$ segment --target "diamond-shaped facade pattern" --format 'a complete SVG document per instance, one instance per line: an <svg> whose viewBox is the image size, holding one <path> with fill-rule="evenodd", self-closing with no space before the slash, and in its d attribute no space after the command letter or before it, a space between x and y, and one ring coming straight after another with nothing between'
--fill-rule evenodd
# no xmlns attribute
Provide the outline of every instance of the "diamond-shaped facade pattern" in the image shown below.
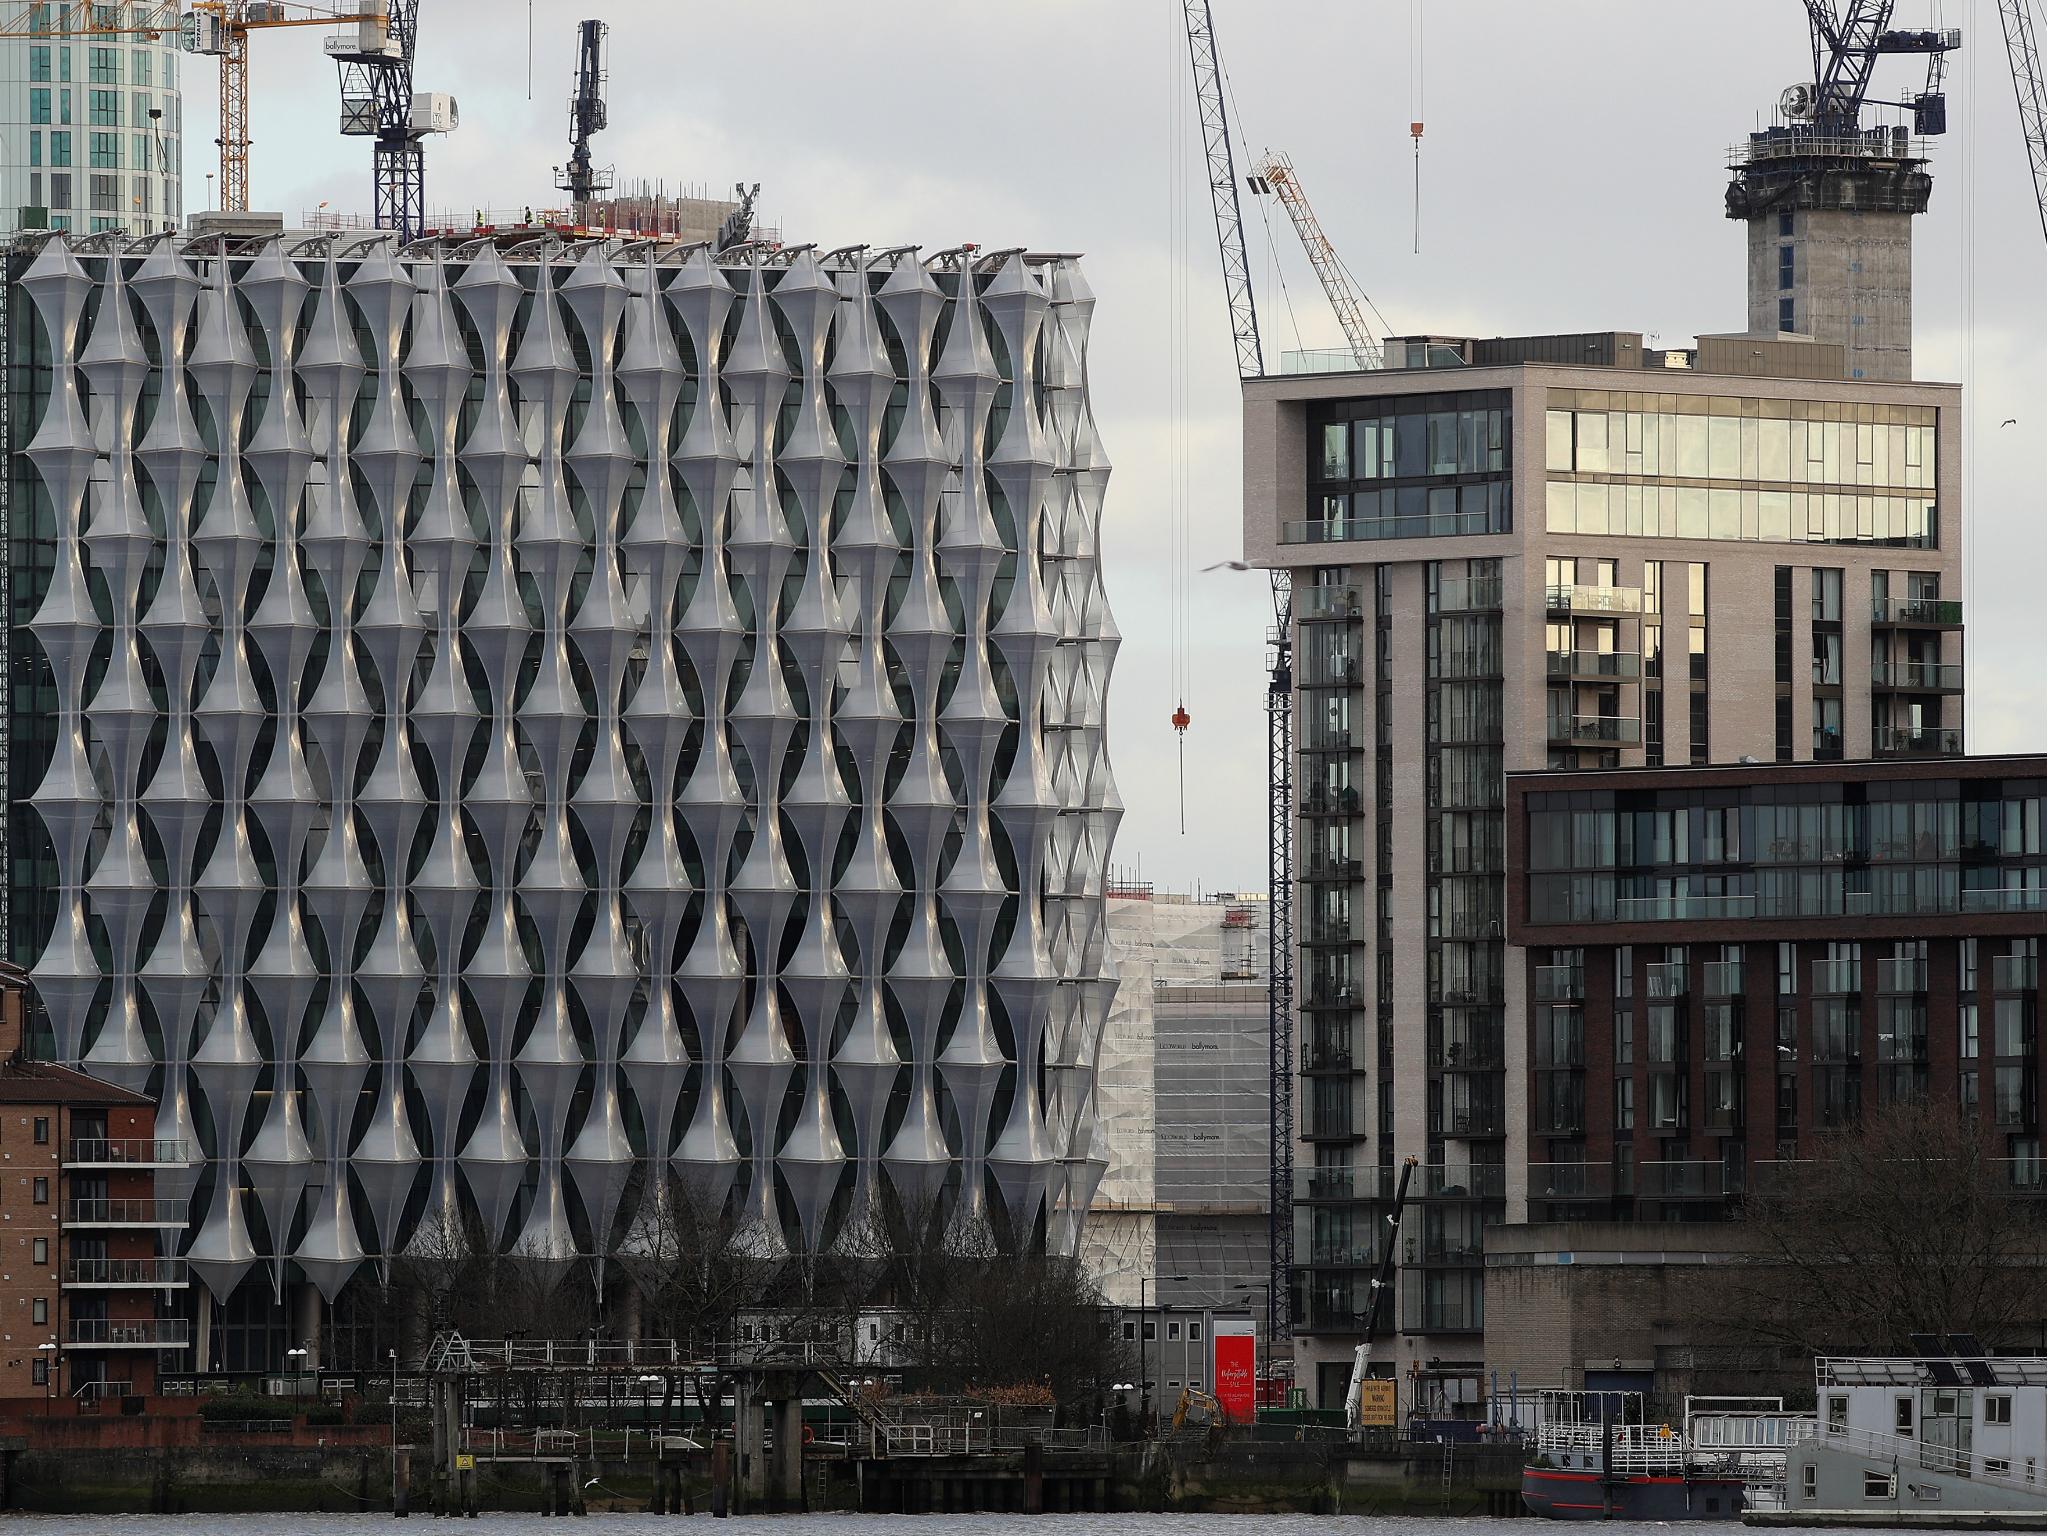
<svg viewBox="0 0 2048 1536"><path fill-rule="evenodd" d="M819 1251L862 1229L883 1191L1070 1252L1097 1172L1093 1067L1110 990L1102 890L1119 813L1102 719L1117 644L1096 553L1108 469L1086 399L1090 294L1074 259L1003 253L476 243L394 249L387 236L126 242L54 236L17 267L8 349L30 384L10 430L34 507L16 510L14 670L48 685L55 718L12 721L25 777L13 917L58 1057L161 1098L163 1127L202 1155L163 1186L194 1197L185 1252L217 1295L259 1269L337 1293L353 1273L451 1217L540 1260L606 1256L627 1245L637 1209L675 1176L733 1199L759 1252Z"/></svg>

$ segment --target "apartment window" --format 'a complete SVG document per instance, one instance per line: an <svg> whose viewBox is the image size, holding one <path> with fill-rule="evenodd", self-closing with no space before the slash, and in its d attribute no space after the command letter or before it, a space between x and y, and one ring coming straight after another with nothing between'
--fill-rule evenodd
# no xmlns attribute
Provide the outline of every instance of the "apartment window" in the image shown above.
<svg viewBox="0 0 2048 1536"><path fill-rule="evenodd" d="M1778 219L1778 229L1779 237L1783 239L1789 239L1793 237L1795 230L1795 214L1789 210L1781 210Z"/></svg>
<svg viewBox="0 0 2048 1536"><path fill-rule="evenodd" d="M1794 314L1794 300L1790 297L1782 297L1779 302L1778 321L1778 330L1785 332L1791 332L1796 330Z"/></svg>
<svg viewBox="0 0 2048 1536"><path fill-rule="evenodd" d="M64 209L71 206L71 176L66 173L52 173L49 180L50 188L49 206L53 209ZM53 215L52 228L70 228L68 217L60 223Z"/></svg>
<svg viewBox="0 0 2048 1536"><path fill-rule="evenodd" d="M49 1239L42 1237L37 1237L32 1240L32 1262L37 1265L47 1265L49 1261Z"/></svg>
<svg viewBox="0 0 2048 1536"><path fill-rule="evenodd" d="M90 165L94 168L117 168L120 164L119 133L95 132L90 135L89 144Z"/></svg>
<svg viewBox="0 0 2048 1536"><path fill-rule="evenodd" d="M50 1140L50 1121L48 1117L36 1117L33 1122L33 1140L36 1145L48 1145Z"/></svg>
<svg viewBox="0 0 2048 1536"><path fill-rule="evenodd" d="M119 126L121 121L120 101L121 93L117 90L92 90L89 94L89 111L91 124L98 126Z"/></svg>
<svg viewBox="0 0 2048 1536"><path fill-rule="evenodd" d="M1791 290L1794 285L1794 247L1790 245L1780 246L1779 259L1779 275L1778 286L1782 293Z"/></svg>
<svg viewBox="0 0 2048 1536"><path fill-rule="evenodd" d="M1817 696L1813 702L1812 746L1815 760L1839 760L1842 756L1842 700L1837 697L1822 698Z"/></svg>
<svg viewBox="0 0 2048 1536"><path fill-rule="evenodd" d="M2010 1425L2012 1421L2012 1398L2008 1395L1987 1395L1984 1405L1984 1417L1986 1425Z"/></svg>
<svg viewBox="0 0 2048 1536"><path fill-rule="evenodd" d="M1615 1090L1614 1125L1616 1132L1632 1131L1635 1123L1634 1079L1630 1077L1617 1078L1614 1086Z"/></svg>
<svg viewBox="0 0 2048 1536"><path fill-rule="evenodd" d="M69 131L53 130L49 136L49 162L52 167L69 167L72 163L72 135Z"/></svg>
<svg viewBox="0 0 2048 1536"><path fill-rule="evenodd" d="M38 1176L32 1180L32 1199L34 1204L44 1205L49 1203L50 1195L49 1178Z"/></svg>
<svg viewBox="0 0 2048 1536"><path fill-rule="evenodd" d="M29 164L33 167L38 167L42 165L42 146L43 136L40 131L31 131L29 138ZM30 203L39 203L40 199L32 197Z"/></svg>
<svg viewBox="0 0 2048 1536"><path fill-rule="evenodd" d="M30 90L30 108L29 121L34 124L47 124L51 122L51 93L48 88Z"/></svg>
<svg viewBox="0 0 2048 1536"><path fill-rule="evenodd" d="M120 190L121 178L116 174L92 174L90 178L91 208L96 213L108 214L121 212Z"/></svg>
<svg viewBox="0 0 2048 1536"><path fill-rule="evenodd" d="M1125 1320L1122 1325L1122 1337L1127 1341L1135 1341L1137 1336L1137 1324L1133 1321Z"/></svg>
<svg viewBox="0 0 2048 1536"><path fill-rule="evenodd" d="M31 1361L31 1379L33 1385L47 1385L49 1378L49 1363L47 1359L39 1355Z"/></svg>
<svg viewBox="0 0 2048 1536"><path fill-rule="evenodd" d="M120 84L120 49L95 47L88 50L88 79L95 84Z"/></svg>
<svg viewBox="0 0 2048 1536"><path fill-rule="evenodd" d="M29 80L34 81L48 81L52 78L51 69L51 48L45 44L29 48Z"/></svg>
<svg viewBox="0 0 2048 1536"><path fill-rule="evenodd" d="M152 56L147 49L133 49L131 55L131 83L140 86L147 87L152 84Z"/></svg>
<svg viewBox="0 0 2048 1536"><path fill-rule="evenodd" d="M1614 1062L1617 1067L1633 1065L1633 1023L1631 1014L1625 1012L1614 1015Z"/></svg>
<svg viewBox="0 0 2048 1536"><path fill-rule="evenodd" d="M1812 621L1816 623L1830 623L1837 624L1841 623L1842 570L1828 568L1815 568L1812 572Z"/></svg>
<svg viewBox="0 0 2048 1536"><path fill-rule="evenodd" d="M33 1325L47 1325L49 1321L49 1306L47 1298L41 1297L34 1297L31 1303L31 1320Z"/></svg>
<svg viewBox="0 0 2048 1536"><path fill-rule="evenodd" d="M1970 999L1958 1003L1958 1055L1965 1060L1976 1059L1979 1054L1979 1018L1977 1001Z"/></svg>
<svg viewBox="0 0 2048 1536"><path fill-rule="evenodd" d="M59 90L59 118L60 122L67 125L72 123L72 93L70 89L64 88Z"/></svg>

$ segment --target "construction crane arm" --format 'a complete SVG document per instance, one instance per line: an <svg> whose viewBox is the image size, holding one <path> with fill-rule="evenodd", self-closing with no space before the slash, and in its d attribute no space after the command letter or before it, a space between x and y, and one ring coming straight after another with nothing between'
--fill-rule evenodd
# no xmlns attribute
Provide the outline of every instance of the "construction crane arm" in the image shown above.
<svg viewBox="0 0 2048 1536"><path fill-rule="evenodd" d="M2000 15L2043 234L2048 239L2048 107L2044 107L2044 85L2031 0L2000 0Z"/></svg>
<svg viewBox="0 0 2048 1536"><path fill-rule="evenodd" d="M1213 21L1208 0L1183 0L1198 112L1202 126L1214 216L1241 379L1259 377L1264 373L1255 304L1246 252L1221 73L1215 43Z"/></svg>
<svg viewBox="0 0 2048 1536"><path fill-rule="evenodd" d="M26 3L0 4L0 38L108 36L139 36L154 39L180 30L182 6L175 0L160 0L136 5L125 20L104 20L111 8L102 3Z"/></svg>
<svg viewBox="0 0 2048 1536"><path fill-rule="evenodd" d="M1380 1305L1391 1284L1400 1225L1411 1177L1418 1161L1411 1155L1403 1163L1387 1224L1380 1263L1369 1289L1361 1341L1355 1351L1353 1368L1346 1395L1347 1426L1354 1430L1361 1428L1363 1383L1369 1377L1371 1349L1376 1337Z"/></svg>
<svg viewBox="0 0 2048 1536"><path fill-rule="evenodd" d="M1382 356L1366 325L1363 299L1324 232L1301 186L1290 158L1286 154L1268 149L1255 168L1254 175L1266 182L1285 207L1361 370L1382 367Z"/></svg>

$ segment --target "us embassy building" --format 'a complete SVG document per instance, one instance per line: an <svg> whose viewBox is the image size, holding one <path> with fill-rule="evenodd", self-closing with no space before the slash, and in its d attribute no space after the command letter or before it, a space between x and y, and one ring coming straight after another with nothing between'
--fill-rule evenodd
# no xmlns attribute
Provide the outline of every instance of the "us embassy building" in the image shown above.
<svg viewBox="0 0 2048 1536"><path fill-rule="evenodd" d="M1092 1066L1108 1003L1103 880L1119 814L1102 725L1116 638L1096 544L1108 471L1085 391L1092 298L1074 258L1029 253L432 240L398 249L389 235L23 236L5 254L9 941L38 1053L157 1099L154 1200L75 1202L83 1214L159 1232L159 1307L198 1323L174 1368L277 1368L292 1346L340 1358L350 1284L385 1284L392 1261L452 1232L489 1251L602 1274L668 1202L711 1203L753 1256L831 1255L906 1210L953 1234L1070 1252L1100 1173Z"/></svg>

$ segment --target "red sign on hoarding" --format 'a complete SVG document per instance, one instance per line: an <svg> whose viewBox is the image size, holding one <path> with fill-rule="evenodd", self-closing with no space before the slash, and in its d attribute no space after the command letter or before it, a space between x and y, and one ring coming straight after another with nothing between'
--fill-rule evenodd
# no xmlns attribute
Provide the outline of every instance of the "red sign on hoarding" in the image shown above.
<svg viewBox="0 0 2048 1536"><path fill-rule="evenodd" d="M1256 1342L1253 1323L1247 1321L1219 1321L1214 1326L1213 1336L1215 1396L1225 1418L1232 1422L1251 1422L1255 1412Z"/></svg>

